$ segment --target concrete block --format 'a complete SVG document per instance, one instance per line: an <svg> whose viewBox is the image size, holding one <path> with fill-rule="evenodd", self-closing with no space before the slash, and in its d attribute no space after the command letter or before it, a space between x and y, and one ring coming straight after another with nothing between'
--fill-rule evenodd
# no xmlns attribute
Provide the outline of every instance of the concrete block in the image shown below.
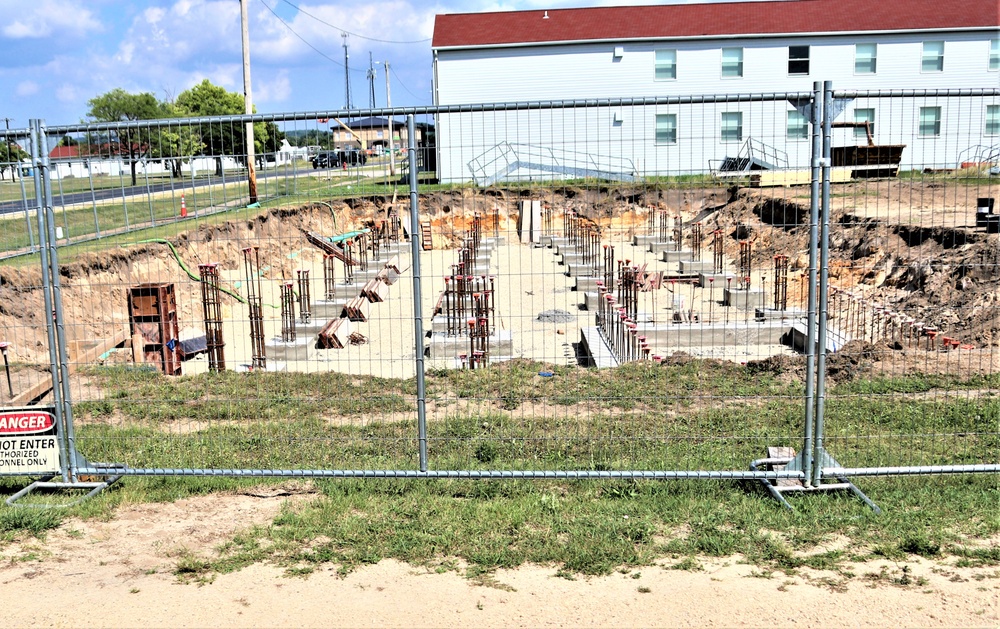
<svg viewBox="0 0 1000 629"><path fill-rule="evenodd" d="M755 319L760 320L774 321L779 320L807 319L807 311L800 309L795 309L777 310L770 308L757 308L755 311Z"/></svg>
<svg viewBox="0 0 1000 629"><path fill-rule="evenodd" d="M583 252L567 251L560 255L560 263L564 265L573 264L581 264L584 260Z"/></svg>
<svg viewBox="0 0 1000 629"><path fill-rule="evenodd" d="M239 372L262 371L274 373L275 372L283 372L287 371L287 366L285 362L271 359L270 357L267 357L266 363L263 369L252 370L250 363L238 364L234 369L235 372Z"/></svg>
<svg viewBox="0 0 1000 629"><path fill-rule="evenodd" d="M382 264L369 262L368 269L363 270L356 268L354 269L353 278L353 282L361 284L362 286L369 281L376 278L382 267Z"/></svg>
<svg viewBox="0 0 1000 629"><path fill-rule="evenodd" d="M539 243L543 246L550 247L553 245L552 241L553 237L550 235L544 235L540 237Z"/></svg>
<svg viewBox="0 0 1000 629"><path fill-rule="evenodd" d="M588 361L588 366L600 368L609 368L618 366L619 362L612 352L607 343L601 335L598 327L585 327L581 329L580 349L581 353Z"/></svg>
<svg viewBox="0 0 1000 629"><path fill-rule="evenodd" d="M348 295L338 293L337 297L333 300L319 300L315 301L311 304L313 320L326 321L340 317L344 307L349 300L357 295L346 296Z"/></svg>
<svg viewBox="0 0 1000 629"><path fill-rule="evenodd" d="M715 280L711 284L718 289L725 289L727 275L723 273L716 274L709 272L699 273L699 286L705 288L709 287L709 279Z"/></svg>
<svg viewBox="0 0 1000 629"><path fill-rule="evenodd" d="M647 250L652 253L660 253L664 251L672 250L676 250L676 243L671 240L666 241L660 241L649 243Z"/></svg>
<svg viewBox="0 0 1000 629"><path fill-rule="evenodd" d="M581 303L583 309L592 312L596 312L598 308L599 296L598 292L584 292L583 296L583 300Z"/></svg>
<svg viewBox="0 0 1000 629"><path fill-rule="evenodd" d="M302 338L297 335L296 341L284 342L279 338L275 338L265 341L265 355L269 358L282 361L297 360L307 360L310 346L312 346L314 342L311 337Z"/></svg>
<svg viewBox="0 0 1000 629"><path fill-rule="evenodd" d="M658 240L658 235L637 234L633 236L632 245L645 248L654 242Z"/></svg>
<svg viewBox="0 0 1000 629"><path fill-rule="evenodd" d="M569 242L569 238L562 236L550 236L550 246L557 251L560 246L566 246Z"/></svg>
<svg viewBox="0 0 1000 629"><path fill-rule="evenodd" d="M734 307L741 310L753 310L764 307L765 296L762 290L756 289L724 289L724 294L723 303L728 306Z"/></svg>
<svg viewBox="0 0 1000 629"><path fill-rule="evenodd" d="M690 250L683 250L679 251L673 250L666 250L661 253L661 260L665 262L672 263L680 262L682 260L693 260L693 252Z"/></svg>
<svg viewBox="0 0 1000 629"><path fill-rule="evenodd" d="M696 273L700 274L713 271L713 261L687 260L679 260L679 269L682 274L692 274Z"/></svg>
<svg viewBox="0 0 1000 629"><path fill-rule="evenodd" d="M466 336L450 336L436 332L431 335L429 346L431 358L453 358L461 354L467 354L470 348L470 339ZM512 331L508 330L496 330L489 338L489 350L491 355L506 356L513 355Z"/></svg>
<svg viewBox="0 0 1000 629"><path fill-rule="evenodd" d="M603 277L591 276L577 276L575 283L575 290L582 292L597 292L597 282L603 282Z"/></svg>
<svg viewBox="0 0 1000 629"><path fill-rule="evenodd" d="M603 274L595 275L595 271L592 264L568 264L566 267L565 275L572 277L603 277Z"/></svg>

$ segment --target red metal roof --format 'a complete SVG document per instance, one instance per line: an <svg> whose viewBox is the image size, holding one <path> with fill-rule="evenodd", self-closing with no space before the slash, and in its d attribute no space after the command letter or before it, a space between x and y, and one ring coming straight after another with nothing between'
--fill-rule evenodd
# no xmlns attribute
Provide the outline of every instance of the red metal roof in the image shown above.
<svg viewBox="0 0 1000 629"><path fill-rule="evenodd" d="M52 149L49 155L49 159L57 159L80 158L80 151L78 146L74 145L67 146L65 145L58 145Z"/></svg>
<svg viewBox="0 0 1000 629"><path fill-rule="evenodd" d="M742 2L564 9L436 15L432 48L467 47L602 40L657 39L785 34L971 28L987 28L1000 26L1000 5L993 0L818 0L787 0L764 2Z"/></svg>

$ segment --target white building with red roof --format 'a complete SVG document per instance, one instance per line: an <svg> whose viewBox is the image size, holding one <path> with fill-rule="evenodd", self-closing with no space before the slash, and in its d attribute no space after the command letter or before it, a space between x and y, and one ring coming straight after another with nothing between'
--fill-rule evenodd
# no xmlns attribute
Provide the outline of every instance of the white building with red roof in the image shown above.
<svg viewBox="0 0 1000 629"><path fill-rule="evenodd" d="M564 167L565 176L633 169L635 175L701 173L754 140L782 154L789 169L809 165L808 123L788 100L752 101L736 95L810 92L815 81L831 81L836 90L890 90L1000 89L1000 9L995 1L977 0L873 2L869 0L789 0L779 1L592 8L437 15L432 43L435 105L477 104L734 95L733 101L694 105L631 105L558 110L505 107L503 111L440 114L436 120L439 175L442 181L485 180L519 176L498 166L511 161L512 150L522 165L548 159L566 164L599 163L594 169ZM997 97L897 99L858 96L848 102L837 121L869 122L875 144L905 144L901 168L955 167L974 146L1000 146L1000 101ZM836 144L868 143L864 128L837 130ZM544 177L544 170L526 168L519 174Z"/></svg>

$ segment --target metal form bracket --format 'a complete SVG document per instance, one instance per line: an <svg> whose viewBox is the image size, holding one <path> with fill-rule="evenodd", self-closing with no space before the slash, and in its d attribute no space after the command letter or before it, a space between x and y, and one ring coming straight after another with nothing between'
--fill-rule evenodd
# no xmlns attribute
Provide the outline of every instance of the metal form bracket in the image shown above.
<svg viewBox="0 0 1000 629"><path fill-rule="evenodd" d="M119 464L89 463L81 454L77 453L77 460L81 467L86 468L94 467L109 470L107 474L93 475L102 477L104 480L85 480L75 477L69 482L51 480L57 476L53 474L44 476L30 484L6 499L5 503L13 507L36 508L40 509L53 508L68 508L81 503L99 494L121 479L126 466ZM20 499L32 493L37 490L91 490L86 494L73 501L63 504L33 503L18 503ZM88 479L92 477L87 475Z"/></svg>
<svg viewBox="0 0 1000 629"><path fill-rule="evenodd" d="M845 476L836 476L836 482L824 483L817 485L806 485L799 479L791 478L774 480L762 479L760 481L773 498L777 500L789 510L795 510L785 497L785 493L811 493L837 491L849 491L860 499L877 514L881 514L881 509ZM801 454L796 456L793 449L768 447L768 457L751 462L750 469L757 472L762 466L768 471L802 471L803 458ZM837 468L841 467L826 451L821 449L816 456L818 464L822 467Z"/></svg>

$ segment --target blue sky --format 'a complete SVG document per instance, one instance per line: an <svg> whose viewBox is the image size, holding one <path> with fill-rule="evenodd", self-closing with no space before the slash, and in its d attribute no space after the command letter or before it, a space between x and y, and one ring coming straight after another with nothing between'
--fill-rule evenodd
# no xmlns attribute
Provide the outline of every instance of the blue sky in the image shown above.
<svg viewBox="0 0 1000 629"><path fill-rule="evenodd" d="M205 78L231 91L243 93L239 0L0 0L0 87L5 97L0 101L0 118L11 118L10 128L26 128L29 118L42 118L51 126L84 120L90 98L119 87L131 92L153 92L159 99L172 98ZM389 61L393 106L431 104L431 70L430 40L436 13L565 8L581 6L656 4L639 0L629 2L537 0L460 1L382 0L355 1L309 0L249 0L252 90L258 112L311 111L345 106L343 31L349 32L351 94L354 106L368 107L369 91L366 75L370 51L375 61ZM385 75L380 65L376 79L376 105L385 107Z"/></svg>

